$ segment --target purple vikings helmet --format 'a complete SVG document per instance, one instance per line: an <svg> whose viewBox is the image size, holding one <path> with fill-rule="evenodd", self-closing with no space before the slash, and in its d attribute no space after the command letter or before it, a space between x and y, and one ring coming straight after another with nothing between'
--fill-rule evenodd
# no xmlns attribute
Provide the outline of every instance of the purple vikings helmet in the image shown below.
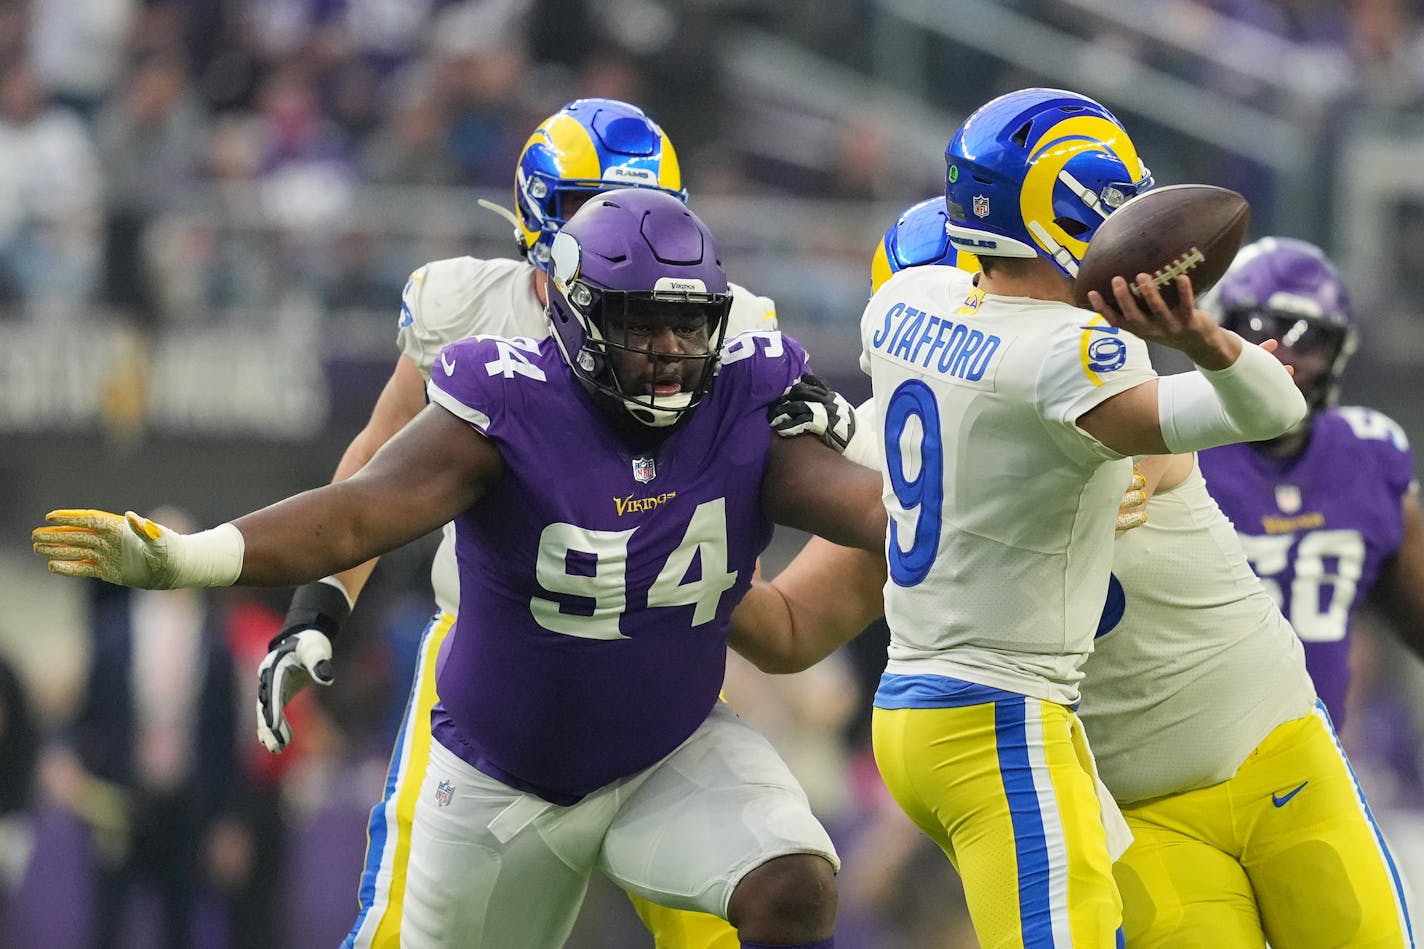
<svg viewBox="0 0 1424 949"><path fill-rule="evenodd" d="M946 148L946 195L949 239L959 251L989 257L1046 258L1068 277L1076 277L1079 264L1091 238L1108 215L1128 199L1153 187L1153 179L1124 128L1112 113L1092 99L1063 89L1030 88L1000 96L976 110L958 129Z"/></svg>
<svg viewBox="0 0 1424 949"><path fill-rule="evenodd" d="M590 200L565 225L552 240L547 282L551 331L565 361L588 390L616 404L645 426L657 429L675 424L697 405L711 385L732 299L714 239L703 223L674 196L659 190L639 188L608 191ZM614 373L613 350L645 354L653 351L612 341L610 327L644 325L699 330L705 322L707 345L680 356L659 352L659 361L698 361L691 386L671 395L641 390Z"/></svg>
<svg viewBox="0 0 1424 949"><path fill-rule="evenodd" d="M1319 247L1304 241L1281 237L1265 237L1242 248L1206 302L1223 326L1255 344L1271 338L1281 341L1277 356L1311 353L1320 355L1329 369L1316 380L1302 380L1302 391L1313 413L1334 402L1342 373L1356 347L1356 336L1348 292L1336 268Z"/></svg>
<svg viewBox="0 0 1424 949"><path fill-rule="evenodd" d="M517 232L520 248L530 262L547 270L551 242L557 232L583 201L608 189L637 187L661 190L686 202L678 158L664 131L638 107L613 99L590 98L572 101L542 123L527 140L516 167L515 198L518 219Z"/></svg>

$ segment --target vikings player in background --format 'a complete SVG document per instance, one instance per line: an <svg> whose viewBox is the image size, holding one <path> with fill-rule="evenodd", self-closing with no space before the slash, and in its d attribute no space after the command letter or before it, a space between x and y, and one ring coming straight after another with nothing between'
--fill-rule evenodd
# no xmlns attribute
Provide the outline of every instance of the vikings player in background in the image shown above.
<svg viewBox="0 0 1424 949"><path fill-rule="evenodd" d="M1424 528L1409 442L1398 424L1373 408L1335 406L1340 377L1356 345L1354 317L1345 285L1332 262L1315 245L1289 238L1268 236L1243 248L1207 303L1225 326L1251 341L1279 340L1278 358L1294 369L1294 379L1311 409L1306 419L1290 432L1268 441L1220 446L1201 453L1200 464L1212 495L1236 528L1253 566L1304 643L1309 672L1337 728L1344 723L1349 676L1350 626L1356 610L1373 588L1404 644L1424 658Z"/></svg>

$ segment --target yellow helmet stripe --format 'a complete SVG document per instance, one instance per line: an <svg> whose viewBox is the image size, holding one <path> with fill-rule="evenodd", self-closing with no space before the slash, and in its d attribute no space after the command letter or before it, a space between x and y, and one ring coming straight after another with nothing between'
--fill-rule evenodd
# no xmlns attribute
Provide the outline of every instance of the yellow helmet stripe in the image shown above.
<svg viewBox="0 0 1424 949"><path fill-rule="evenodd" d="M1107 151L1123 163L1133 182L1143 177L1143 169L1134 144L1121 127L1100 116L1076 116L1057 123L1032 145L1030 161L1020 195L1022 219L1026 222L1036 222L1077 260L1086 252L1087 243L1068 234L1054 223L1053 192L1068 161L1084 151ZM1042 245L1044 250L1052 254L1055 249Z"/></svg>
<svg viewBox="0 0 1424 949"><path fill-rule="evenodd" d="M659 186L674 191L679 191L682 187L682 181L679 162L675 150L665 132L660 132Z"/></svg>
<svg viewBox="0 0 1424 949"><path fill-rule="evenodd" d="M871 285L872 293L876 292L892 275L895 271L891 266L883 238L877 245L871 261Z"/></svg>

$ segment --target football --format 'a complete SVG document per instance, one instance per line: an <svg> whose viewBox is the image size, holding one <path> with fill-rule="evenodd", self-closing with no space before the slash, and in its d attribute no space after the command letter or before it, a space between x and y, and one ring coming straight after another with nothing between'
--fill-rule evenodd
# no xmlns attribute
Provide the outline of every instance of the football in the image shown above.
<svg viewBox="0 0 1424 949"><path fill-rule="evenodd" d="M1110 279L1119 274L1132 282L1137 273L1152 273L1168 305L1175 305L1178 299L1174 277L1181 273L1189 276L1198 299L1223 275L1235 256L1245 236L1250 216L1250 204L1236 191L1203 184L1179 184L1152 189L1128 200L1099 226L1082 259L1074 287L1077 305L1089 308L1087 291L1097 289L1115 310Z"/></svg>

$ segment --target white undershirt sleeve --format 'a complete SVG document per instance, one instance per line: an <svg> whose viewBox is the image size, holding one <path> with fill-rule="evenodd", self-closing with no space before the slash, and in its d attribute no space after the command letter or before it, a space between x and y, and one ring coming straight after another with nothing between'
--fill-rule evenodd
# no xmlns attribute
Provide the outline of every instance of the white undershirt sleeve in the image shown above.
<svg viewBox="0 0 1424 949"><path fill-rule="evenodd" d="M1165 444L1172 453L1195 451L1229 443L1267 440L1285 433L1304 418L1307 410L1306 402L1281 362L1258 346L1243 342L1242 352L1231 366L1217 371L1201 369L1160 378L1158 392L1159 423Z"/></svg>

